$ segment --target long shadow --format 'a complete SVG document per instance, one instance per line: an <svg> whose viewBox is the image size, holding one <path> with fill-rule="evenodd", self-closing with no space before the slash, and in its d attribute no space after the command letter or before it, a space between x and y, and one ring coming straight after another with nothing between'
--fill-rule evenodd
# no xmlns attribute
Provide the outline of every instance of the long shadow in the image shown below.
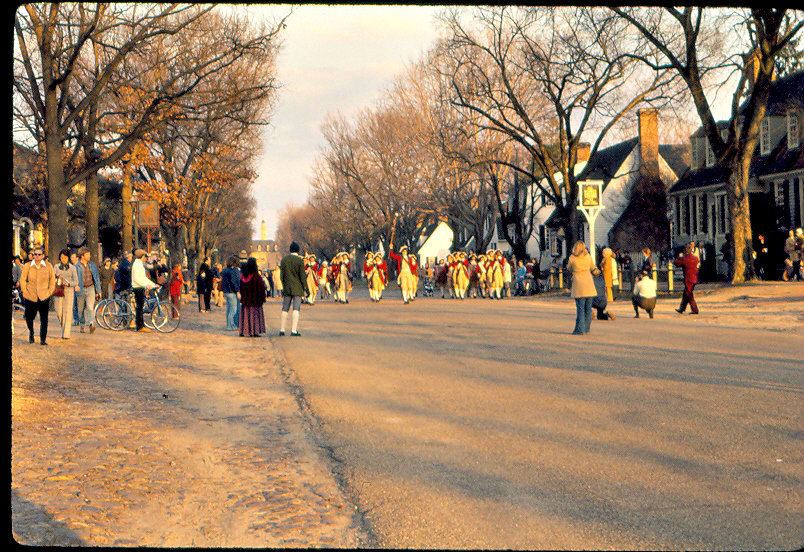
<svg viewBox="0 0 804 552"><path fill-rule="evenodd" d="M402 480L410 489L427 488L448 496L458 495L514 508L524 508L538 518L551 517L594 525L601 533L634 535L649 548L780 548L788 543L773 539L796 537L796 514L776 504L771 512L758 513L755 504L718 503L718 499L709 497L705 488L735 485L735 480L782 483L793 489L800 488L802 481L778 471L775 467L735 466L715 456L706 461L692 459L682 452L675 454L640 443L624 443L607 435L582 439L566 431L493 420L477 412L464 411L459 416L444 410L415 407L401 401L386 400L382 405L385 410L452 426L471 428L480 433L498 433L496 441L538 443L548 450L564 451L568 457L561 467L549 466L536 458L506 457L505 452L481 451L477 445L454 440L442 448L428 448L429 436L412 438L409 432L397 434L374 426L371 438L359 441L346 437L327 424L328 439L337 455L357 471L370 467L370 472L380 472L375 479ZM639 480L622 481L602 470L599 477L579 472L596 471L588 465L589 456L604 462L638 466L646 474ZM370 395L339 392L328 399L351 401L355 407L371 406ZM326 390L317 389L312 404L326 400ZM669 478L683 480L670 489L658 483ZM520 473L524 469L534 475L525 481ZM450 450L462 461L450 459L447 454ZM730 466L730 473L723 475L723 464ZM397 546L392 542L381 542L382 546ZM651 483L651 474L657 477L657 485ZM378 415L367 411L367 420ZM780 528L779 521L793 523ZM539 547L539 541L533 541L528 546ZM444 543L430 543L439 548Z"/></svg>
<svg viewBox="0 0 804 552"><path fill-rule="evenodd" d="M17 544L25 546L86 546L89 544L84 541L65 524L56 520L44 508L21 497L17 490L11 489L11 519L12 537Z"/></svg>

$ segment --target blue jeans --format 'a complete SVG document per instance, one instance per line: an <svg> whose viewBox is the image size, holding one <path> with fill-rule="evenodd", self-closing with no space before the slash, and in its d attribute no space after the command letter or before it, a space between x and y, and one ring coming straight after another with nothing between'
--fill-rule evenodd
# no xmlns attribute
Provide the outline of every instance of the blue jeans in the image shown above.
<svg viewBox="0 0 804 552"><path fill-rule="evenodd" d="M592 309L593 297L575 298L576 306L576 322L573 334L582 334L589 333L592 319Z"/></svg>
<svg viewBox="0 0 804 552"><path fill-rule="evenodd" d="M240 303L237 297L236 293L224 293L224 296L226 304L226 308L225 319L226 323L225 330L234 330L238 328L240 309Z"/></svg>

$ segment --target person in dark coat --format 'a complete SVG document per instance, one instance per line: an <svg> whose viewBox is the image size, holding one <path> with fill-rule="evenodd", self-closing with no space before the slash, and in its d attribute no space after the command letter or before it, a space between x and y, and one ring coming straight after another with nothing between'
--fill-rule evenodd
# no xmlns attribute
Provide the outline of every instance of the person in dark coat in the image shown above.
<svg viewBox="0 0 804 552"><path fill-rule="evenodd" d="M266 298L266 287L263 279L259 273L256 258L250 257L243 266L240 284L240 296L241 306L239 322L239 336L257 337L266 331L263 308Z"/></svg>
<svg viewBox="0 0 804 552"><path fill-rule="evenodd" d="M593 298L592 306L596 311L597 315L596 316L597 320L616 320L615 316L606 310L608 302L606 284L604 276L601 274L593 276L594 285L597 292L597 296Z"/></svg>
<svg viewBox="0 0 804 552"><path fill-rule="evenodd" d="M682 314L686 309L688 303L691 310L691 314L698 314L698 308L693 295L693 291L698 279L698 267L699 261L698 257L693 254L693 246L689 243L685 248L684 252L680 254L678 258L674 260L674 265L682 267L684 283L684 290L680 306L676 311Z"/></svg>
<svg viewBox="0 0 804 552"><path fill-rule="evenodd" d="M207 257L201 265L196 280L196 284L198 299L198 304L199 312L210 312L210 306L213 274L209 265L209 258ZM203 309L202 306L202 300L203 302Z"/></svg>
<svg viewBox="0 0 804 552"><path fill-rule="evenodd" d="M293 306L291 332L291 336L299 336L298 327L300 312L301 298L309 295L303 257L299 255L300 247L296 242L292 242L289 249L290 253L283 258L280 263L280 278L282 286L283 302L280 323L279 335L284 337L288 312Z"/></svg>
<svg viewBox="0 0 804 552"><path fill-rule="evenodd" d="M131 272L133 257L133 253L130 251L125 252L123 259L119 263L117 270L115 271L114 278L115 283L114 292L116 295L124 292L131 288Z"/></svg>

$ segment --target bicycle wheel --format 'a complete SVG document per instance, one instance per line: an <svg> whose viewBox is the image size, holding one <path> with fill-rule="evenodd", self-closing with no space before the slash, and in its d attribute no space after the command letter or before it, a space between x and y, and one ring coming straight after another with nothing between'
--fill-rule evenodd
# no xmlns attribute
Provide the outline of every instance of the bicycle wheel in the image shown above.
<svg viewBox="0 0 804 552"><path fill-rule="evenodd" d="M173 303L168 301L162 301L155 305L151 313L151 322L157 331L164 333L169 333L178 328L180 321L180 313Z"/></svg>
<svg viewBox="0 0 804 552"><path fill-rule="evenodd" d="M107 330L109 329L104 320L102 314L103 310L105 306L111 299L105 298L98 302L95 308L94 315L94 319L96 324L101 328Z"/></svg>
<svg viewBox="0 0 804 552"><path fill-rule="evenodd" d="M127 302L119 299L115 299L107 303L102 311L102 315L104 322L110 330L116 331L120 331L126 328L133 317L133 315Z"/></svg>

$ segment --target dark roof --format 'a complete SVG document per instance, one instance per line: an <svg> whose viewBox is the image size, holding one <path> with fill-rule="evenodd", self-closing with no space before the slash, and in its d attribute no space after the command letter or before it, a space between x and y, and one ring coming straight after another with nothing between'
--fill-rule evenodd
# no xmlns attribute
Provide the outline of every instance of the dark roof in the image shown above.
<svg viewBox="0 0 804 552"><path fill-rule="evenodd" d="M684 159L689 151L689 145L659 145L658 148L659 154L665 161L673 171L678 178L684 175L689 169L689 165Z"/></svg>
<svg viewBox="0 0 804 552"><path fill-rule="evenodd" d="M672 194L684 191L713 185L724 182L726 177L724 172L719 166L712 166L689 171L682 177L668 190L668 194Z"/></svg>
<svg viewBox="0 0 804 552"><path fill-rule="evenodd" d="M604 188L612 178L616 176L616 172L620 168L627 157L638 143L637 137L631 139L597 151L589 160L586 165L577 178L579 181L584 180L602 180L604 183Z"/></svg>
<svg viewBox="0 0 804 552"><path fill-rule="evenodd" d="M804 168L804 149L800 146L792 150L787 149L787 137L785 136L773 151L769 155L762 157L755 170L757 176L766 176L774 174L782 173Z"/></svg>
<svg viewBox="0 0 804 552"><path fill-rule="evenodd" d="M804 168L804 149L801 145L792 151L787 148L787 136L784 135L771 153L765 156L754 155L749 171L749 177L762 177ZM725 171L715 166L688 171L667 193L670 194L700 188L720 183L725 183L726 178Z"/></svg>
<svg viewBox="0 0 804 552"><path fill-rule="evenodd" d="M702 137L706 136L706 133L702 124L691 136L691 138L698 137ZM717 128L721 131L727 129L729 125L729 121L723 121L723 120L716 123Z"/></svg>
<svg viewBox="0 0 804 552"><path fill-rule="evenodd" d="M790 106L802 107L804 103L804 72L798 72L776 80L771 83L770 93L766 110L766 115L783 115L789 110ZM744 109L744 105L740 110Z"/></svg>

